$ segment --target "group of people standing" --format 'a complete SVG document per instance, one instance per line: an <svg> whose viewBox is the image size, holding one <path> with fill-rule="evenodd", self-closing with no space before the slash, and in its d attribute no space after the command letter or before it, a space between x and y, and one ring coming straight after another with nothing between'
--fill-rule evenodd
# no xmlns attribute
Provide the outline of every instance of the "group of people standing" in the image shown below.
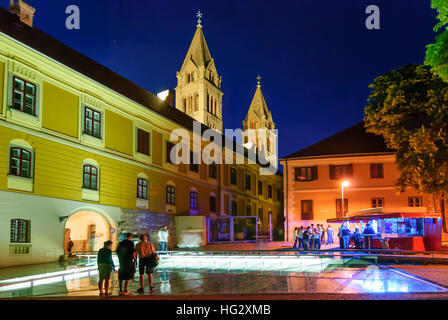
<svg viewBox="0 0 448 320"><path fill-rule="evenodd" d="M293 249L314 250L320 250L322 244L333 244L334 229L329 224L325 230L323 225L318 223L316 227L312 223L311 226L306 227L302 226L294 228L294 242ZM341 249L346 249L350 248L350 241L353 241L354 247L358 249L364 248L370 249L372 236L375 236L375 232L370 223L367 224L362 233L360 231L359 227L356 226L353 233L344 222L338 230L339 245Z"/></svg>
<svg viewBox="0 0 448 320"><path fill-rule="evenodd" d="M361 233L359 228L360 227L356 226L354 232L350 230L346 223L343 223L339 229L338 235L339 239L339 244L341 249L346 249L350 248L350 239L354 244L355 249L363 249L361 248L370 249L371 247L371 238L377 234L369 222Z"/></svg>
<svg viewBox="0 0 448 320"><path fill-rule="evenodd" d="M320 249L322 244L332 244L333 240L334 230L330 225L325 229L322 224L318 224L315 228L313 223L311 226L306 227L302 226L294 228L294 242L293 249L316 250Z"/></svg>
<svg viewBox="0 0 448 320"><path fill-rule="evenodd" d="M148 235L144 234L139 236L140 241L135 246L132 240L133 237L131 233L127 233L126 238L119 243L116 250L120 266L118 271L119 289L119 295L129 295L129 283L134 277L136 270L138 260L140 287L137 291L139 293L144 293L144 278L145 272L148 276L150 291L152 292L154 288L153 283L153 269L157 266L158 260L158 256L152 243L148 241ZM110 278L112 271L115 271L115 266L112 257L112 248L113 242L109 240L104 243L104 247L98 251L98 256L97 261L98 265L99 277L98 287L100 292L100 296L110 296L109 292ZM167 251L168 231L168 227L164 226L158 230L158 252Z"/></svg>

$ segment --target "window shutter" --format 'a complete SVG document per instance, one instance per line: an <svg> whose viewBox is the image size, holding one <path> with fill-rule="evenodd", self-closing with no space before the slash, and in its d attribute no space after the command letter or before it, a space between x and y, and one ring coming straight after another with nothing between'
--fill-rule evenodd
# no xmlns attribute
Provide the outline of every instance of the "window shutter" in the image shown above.
<svg viewBox="0 0 448 320"><path fill-rule="evenodd" d="M149 146L150 141L149 132L144 131L140 129L138 129L138 152L143 154L150 155Z"/></svg>
<svg viewBox="0 0 448 320"><path fill-rule="evenodd" d="M314 166L312 170L312 180L318 180L318 173L317 166Z"/></svg>
<svg viewBox="0 0 448 320"><path fill-rule="evenodd" d="M353 175L353 164L348 164L346 168L347 168L347 172L348 176L352 177Z"/></svg>
<svg viewBox="0 0 448 320"><path fill-rule="evenodd" d="M330 166L330 179L335 179L335 166L331 165Z"/></svg>
<svg viewBox="0 0 448 320"><path fill-rule="evenodd" d="M301 168L297 167L295 169L295 176L294 180L297 181L301 180L299 178L301 174Z"/></svg>

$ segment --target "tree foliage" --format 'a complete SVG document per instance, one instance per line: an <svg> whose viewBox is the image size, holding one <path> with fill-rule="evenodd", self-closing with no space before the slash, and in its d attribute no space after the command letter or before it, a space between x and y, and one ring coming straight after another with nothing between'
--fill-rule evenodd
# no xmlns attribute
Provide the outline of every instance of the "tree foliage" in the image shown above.
<svg viewBox="0 0 448 320"><path fill-rule="evenodd" d="M431 8L436 9L438 14L437 13L437 18L439 21L434 28L434 32L439 32L440 29L444 28L443 32L436 36L436 42L427 46L427 48L425 60L425 64L431 66L434 72L440 76L443 80L448 81L448 32L447 28L448 20L448 0L431 0Z"/></svg>
<svg viewBox="0 0 448 320"><path fill-rule="evenodd" d="M400 176L396 182L398 188L401 192L410 186L420 192L434 194L439 200L442 193L448 191L448 86L441 78L434 74L428 66L416 65L408 65L376 78L370 86L371 91L365 111L365 126L367 131L383 137L388 147L396 151L396 163L400 171ZM433 208L438 205L435 201Z"/></svg>

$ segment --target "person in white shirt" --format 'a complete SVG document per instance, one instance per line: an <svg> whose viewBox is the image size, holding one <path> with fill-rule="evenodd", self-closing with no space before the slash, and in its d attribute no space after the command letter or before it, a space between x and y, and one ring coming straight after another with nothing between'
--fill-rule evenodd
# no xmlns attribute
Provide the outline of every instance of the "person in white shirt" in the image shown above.
<svg viewBox="0 0 448 320"><path fill-rule="evenodd" d="M159 229L158 234L158 251L167 251L167 245L169 233L168 231L168 227L166 225Z"/></svg>
<svg viewBox="0 0 448 320"><path fill-rule="evenodd" d="M293 233L294 244L292 248L293 249L297 249L298 237L298 227L295 227Z"/></svg>
<svg viewBox="0 0 448 320"><path fill-rule="evenodd" d="M298 231L299 248L300 249L304 249L303 236L303 234L305 230L303 226L301 226Z"/></svg>

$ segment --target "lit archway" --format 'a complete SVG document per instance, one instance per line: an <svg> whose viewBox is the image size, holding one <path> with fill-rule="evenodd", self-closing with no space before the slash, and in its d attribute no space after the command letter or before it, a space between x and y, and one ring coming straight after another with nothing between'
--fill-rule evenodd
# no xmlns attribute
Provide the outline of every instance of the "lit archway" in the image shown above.
<svg viewBox="0 0 448 320"><path fill-rule="evenodd" d="M74 244L72 251L97 251L103 247L103 243L108 240L112 240L115 248L115 228L103 215L97 212L86 209L78 211L69 217L65 225L65 230L70 230L70 237Z"/></svg>

